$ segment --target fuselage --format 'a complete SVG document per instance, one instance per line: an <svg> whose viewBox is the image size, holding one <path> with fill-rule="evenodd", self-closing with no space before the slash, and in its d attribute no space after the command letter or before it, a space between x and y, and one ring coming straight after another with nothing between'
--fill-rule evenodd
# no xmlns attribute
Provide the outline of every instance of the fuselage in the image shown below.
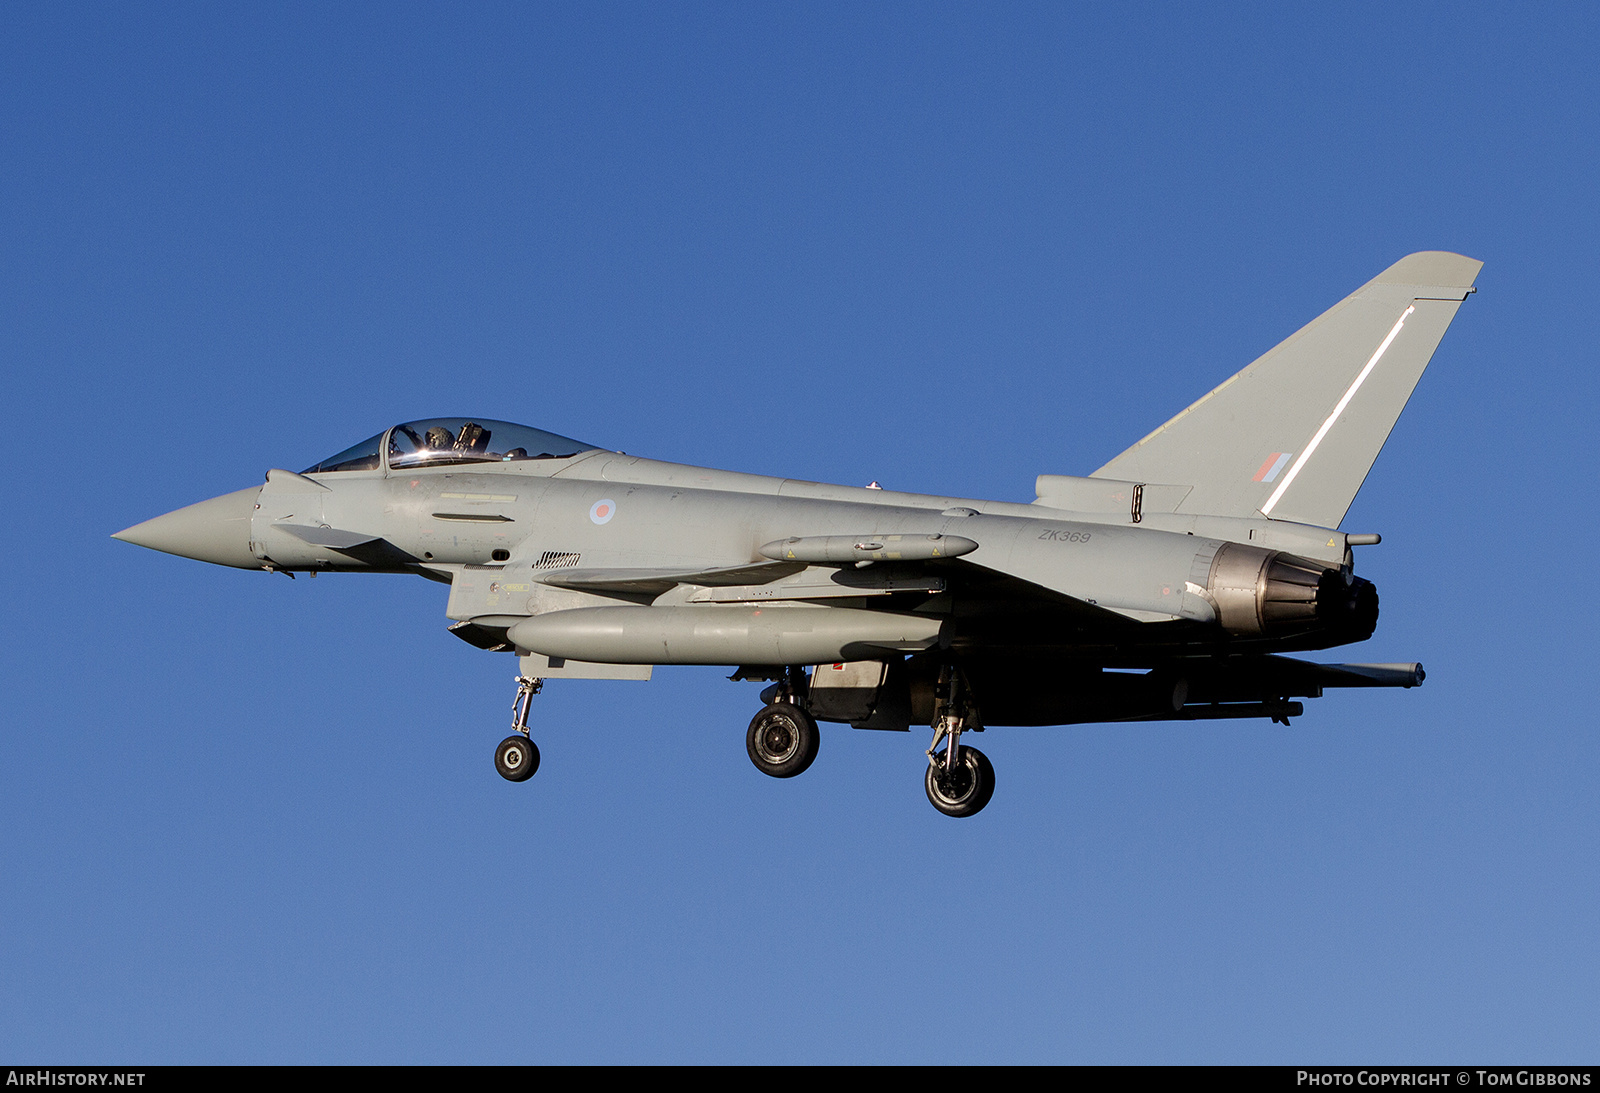
<svg viewBox="0 0 1600 1093"><path fill-rule="evenodd" d="M1082 654L1134 662L1181 647L1226 643L1236 651L1320 647L1351 639L1325 627L1275 631L1259 622L1229 625L1217 602L1214 573L1219 553L1228 549L1268 553L1283 551L1333 569L1348 565L1349 550L1339 532L1280 522L1181 516L1169 513L1073 513L1041 505L904 493L729 472L593 450L563 458L439 467L376 468L294 475L276 470L257 492L249 520L249 564L273 569L411 571L454 582L470 567L502 567L531 581L568 569L709 570L761 562L763 546L792 536L958 536L977 542L976 550L947 565L947 586L855 600L833 596L828 606L942 615L952 620L943 640L956 646L979 640L989 649L1076 649ZM993 596L964 573L1024 583L1098 609L1062 628L1070 612L1025 610L1016 595ZM490 611L452 600L450 616L540 614L538 598L507 595ZM815 583L816 573L772 582L751 600L782 605L784 583ZM688 584L633 603L692 604L695 588ZM307 534L318 528L382 541L383 550L349 546L336 535ZM583 601L549 596L547 610L609 602L591 593ZM1140 625L1094 626L1095 617ZM879 563L879 574L895 570L893 561Z"/></svg>

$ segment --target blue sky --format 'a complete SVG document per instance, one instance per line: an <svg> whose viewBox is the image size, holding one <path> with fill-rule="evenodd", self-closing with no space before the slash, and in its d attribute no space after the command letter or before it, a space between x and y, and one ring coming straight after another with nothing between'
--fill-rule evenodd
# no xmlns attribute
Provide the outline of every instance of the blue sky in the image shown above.
<svg viewBox="0 0 1600 1093"><path fill-rule="evenodd" d="M168 6L15 4L0 14L0 405L9 412L0 701L0 1057L46 1062L860 1061L1593 1062L1600 1025L1596 785L1593 442L1600 16L1591 5L1420 5L572 5ZM1344 525L1385 535L1358 563L1383 596L1377 636L1328 660L1423 661L1430 676L1420 691L1330 694L1288 728L1251 722L990 730L982 743L998 769L995 803L967 823L939 817L921 792L921 738L829 728L805 777L776 783L751 768L741 744L758 690L710 669L659 669L653 682L550 685L534 711L545 766L523 786L496 777L490 753L508 727L514 666L447 635L442 587L396 576L288 580L191 563L109 540L118 528L322 458L398 420L462 413L517 420L640 455L786 476L1026 501L1037 473L1087 473L1402 255L1456 249L1487 264Z"/></svg>

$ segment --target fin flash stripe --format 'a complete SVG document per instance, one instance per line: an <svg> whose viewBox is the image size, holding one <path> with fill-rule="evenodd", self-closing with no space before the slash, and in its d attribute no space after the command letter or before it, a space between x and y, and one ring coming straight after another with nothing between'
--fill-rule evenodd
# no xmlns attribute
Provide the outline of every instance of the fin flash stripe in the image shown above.
<svg viewBox="0 0 1600 1093"><path fill-rule="evenodd" d="M1261 509L1262 515L1268 515L1354 396L1357 391L1398 335L1407 319L1416 310L1414 303L1406 308L1391 330L1347 390L1273 493Z"/></svg>

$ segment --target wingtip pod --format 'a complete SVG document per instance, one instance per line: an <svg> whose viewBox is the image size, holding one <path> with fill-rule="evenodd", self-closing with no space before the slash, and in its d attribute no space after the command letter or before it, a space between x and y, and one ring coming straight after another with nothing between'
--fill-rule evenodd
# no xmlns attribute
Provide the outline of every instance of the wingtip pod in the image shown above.
<svg viewBox="0 0 1600 1093"><path fill-rule="evenodd" d="M1451 252L1439 251L1425 251L1410 254L1396 262L1373 279L1373 284L1396 284L1461 288L1471 288L1484 262Z"/></svg>

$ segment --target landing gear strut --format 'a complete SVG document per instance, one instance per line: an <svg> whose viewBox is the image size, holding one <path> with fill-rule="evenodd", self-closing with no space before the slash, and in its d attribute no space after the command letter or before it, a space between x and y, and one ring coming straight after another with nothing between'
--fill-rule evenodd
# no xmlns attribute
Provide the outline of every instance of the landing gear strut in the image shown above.
<svg viewBox="0 0 1600 1093"><path fill-rule="evenodd" d="M820 744L816 722L801 704L806 682L803 669L792 666L786 670L772 702L754 717L747 732L747 752L753 764L763 773L776 778L789 778L804 772L815 759Z"/></svg>
<svg viewBox="0 0 1600 1093"><path fill-rule="evenodd" d="M509 781L520 782L531 778L540 765L540 752L530 738L527 724L532 698L542 690L542 679L518 676L518 691L514 703L513 734L500 743L495 752L495 765L498 772Z"/></svg>
<svg viewBox="0 0 1600 1093"><path fill-rule="evenodd" d="M959 737L974 717L963 677L949 664L942 666L935 694L934 739L927 752L929 763L925 777L925 789L930 802L942 813L955 817L971 816L982 810L992 797L994 789L994 770L986 756L976 748L960 745Z"/></svg>

